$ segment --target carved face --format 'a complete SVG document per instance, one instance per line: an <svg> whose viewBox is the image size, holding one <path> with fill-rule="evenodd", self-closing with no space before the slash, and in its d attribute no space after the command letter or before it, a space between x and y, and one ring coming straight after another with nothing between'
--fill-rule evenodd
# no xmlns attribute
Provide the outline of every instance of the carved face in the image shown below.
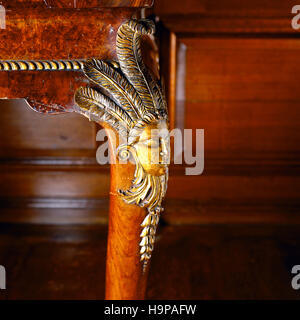
<svg viewBox="0 0 300 320"><path fill-rule="evenodd" d="M169 163L170 159L170 152L169 133L167 123L164 119L157 122L149 125L145 127L141 134L138 142L134 146L137 152L137 155L141 164L146 172L150 174L155 176L159 176L164 175L166 171L166 167Z"/></svg>

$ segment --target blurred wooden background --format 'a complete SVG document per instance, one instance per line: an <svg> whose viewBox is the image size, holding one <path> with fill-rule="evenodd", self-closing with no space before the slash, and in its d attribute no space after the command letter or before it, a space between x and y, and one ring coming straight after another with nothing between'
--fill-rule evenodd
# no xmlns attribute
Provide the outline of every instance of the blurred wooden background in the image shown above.
<svg viewBox="0 0 300 320"><path fill-rule="evenodd" d="M164 215L150 273L148 297L156 299L255 298L300 298L299 293L291 288L291 269L294 264L300 264L299 248L300 242L300 165L300 92L299 88L300 72L300 33L291 27L293 1L185 0L156 0L153 12L159 17L161 69L168 94L172 127L205 129L205 172L199 176L185 176L183 166L172 165ZM7 266L10 285L6 293L0 293L5 298L103 298L104 278L109 182L109 167L96 164L96 125L77 115L43 116L25 108L23 101L3 101L1 105L0 128L0 211L0 264Z"/></svg>

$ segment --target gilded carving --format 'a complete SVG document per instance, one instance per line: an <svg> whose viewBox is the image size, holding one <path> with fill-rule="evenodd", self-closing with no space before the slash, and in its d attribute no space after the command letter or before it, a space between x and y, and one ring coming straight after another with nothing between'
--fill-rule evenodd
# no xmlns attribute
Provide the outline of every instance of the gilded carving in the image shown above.
<svg viewBox="0 0 300 320"><path fill-rule="evenodd" d="M88 78L96 87L91 88L87 87L78 89L75 95L75 101L79 107L78 112L95 121L106 122L121 135L128 137L127 143L120 145L118 149L118 155L121 160L127 159L131 156L135 161L136 167L134 177L131 186L128 190L119 190L120 195L126 203L147 208L147 213L141 225L140 255L144 270L152 254L156 231L162 209L162 200L166 192L168 177L169 150L168 119L166 102L161 87L144 65L141 52L141 36L154 34L154 24L148 20L129 20L119 28L117 36L117 53L118 61L104 61L93 59L84 62L83 70Z"/></svg>
<svg viewBox="0 0 300 320"><path fill-rule="evenodd" d="M65 70L66 71L70 71L81 70L83 67L83 60L34 60L30 61L26 60L0 60L0 71L61 71Z"/></svg>

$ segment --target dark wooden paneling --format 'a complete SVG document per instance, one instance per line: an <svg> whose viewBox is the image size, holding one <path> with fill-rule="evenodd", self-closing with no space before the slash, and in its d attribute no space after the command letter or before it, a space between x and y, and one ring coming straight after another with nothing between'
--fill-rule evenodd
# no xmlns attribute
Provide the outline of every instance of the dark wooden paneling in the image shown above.
<svg viewBox="0 0 300 320"><path fill-rule="evenodd" d="M27 106L25 101L21 100L1 100L0 135L0 158L12 158L22 154L33 155L38 156L40 150L44 157L47 151L49 156L51 156L51 152L60 150L62 157L67 150L69 155L74 150L81 150L82 155L86 154L86 150L92 150L95 154L95 149L96 145L95 136L96 131L95 124L90 122L85 118L77 114L65 114L53 116L47 116L34 112Z"/></svg>
<svg viewBox="0 0 300 320"><path fill-rule="evenodd" d="M209 18L193 16L186 16L184 20L179 23L181 16L173 16L165 17L163 20L166 26L181 36L187 34L197 37L199 35L205 36L210 35L221 35L258 34L267 34L272 37L273 34L290 35L297 35L297 31L291 27L291 18L287 17L270 19L266 18L233 18L211 17Z"/></svg>
<svg viewBox="0 0 300 320"><path fill-rule="evenodd" d="M187 79L186 128L205 128L205 144L206 158L218 154L220 158L232 157L239 153L240 158L252 157L257 154L259 160L272 154L283 158L292 154L297 155L300 137L298 128L300 124L300 96L296 86L299 81L300 67L297 63L300 47L297 39L185 39L184 42L187 46Z"/></svg>
<svg viewBox="0 0 300 320"><path fill-rule="evenodd" d="M255 169L255 161L250 166L241 164L238 165L214 167L211 163L201 176L184 176L184 170L179 170L178 174L174 168L170 176L170 181L167 196L168 198L197 199L205 202L220 199L225 199L233 201L243 200L251 202L261 199L271 200L278 198L286 201L299 198L299 166L293 167L293 164L289 167L280 165L271 167L271 166L262 165ZM52 168L40 169L37 167L33 169L26 169L23 165L18 168L4 166L1 171L1 191L3 196L48 197L68 197L95 198L108 195L109 177L109 170L105 169L101 170L101 166L89 170L89 166L74 166L71 168L56 166Z"/></svg>
<svg viewBox="0 0 300 320"><path fill-rule="evenodd" d="M300 195L299 191L300 138L299 129L300 123L299 67L298 60L299 52L298 33L291 28L291 9L296 4L291 1L254 1L250 2L233 0L199 1L188 0L184 5L179 1L174 1L171 7L168 1L158 0L155 5L155 11L168 32L178 39L172 50L184 45L186 49L186 55L176 55L176 70L167 76L175 81L176 85L169 81L169 90L176 90L177 102L170 105L176 118L185 122L185 128L205 129L204 150L205 154L204 173L200 176L184 176L184 168L171 168L165 218L168 223L265 223L299 223ZM178 75L178 70L186 70L185 83ZM165 53L162 60L165 61L173 53ZM185 94L177 94L185 87Z"/></svg>
<svg viewBox="0 0 300 320"><path fill-rule="evenodd" d="M296 35L298 33L291 26L291 13L292 7L296 4L293 0L283 1L278 0L274 1L267 0L263 1L229 0L199 0L187 0L183 6L182 1L173 1L171 7L168 0L159 0L155 2L155 12L170 30L178 34L187 33L196 35L219 34L245 34L249 33L280 34L292 34Z"/></svg>
<svg viewBox="0 0 300 320"><path fill-rule="evenodd" d="M180 38L187 47L186 73L185 127L195 129L203 128L205 132L205 165L204 174L200 176L171 175L167 199L186 198L188 210L181 211L185 206L185 200L178 200L178 211L173 203L166 218L173 223L186 221L203 223L232 221L249 222L292 222L298 220L299 212L300 185L299 172L300 155L299 150L300 135L298 129L300 125L299 92L296 87L299 80L300 71L297 62L300 48L297 39L222 39Z"/></svg>
<svg viewBox="0 0 300 320"><path fill-rule="evenodd" d="M300 181L300 177L286 176L252 176L248 175L240 176L232 176L228 173L225 175L217 175L183 176L170 177L170 181L167 196L168 198L195 199L203 203L217 201L220 199L225 199L233 203L243 201L247 203L255 203L260 200L272 201L279 198L286 201L287 204L290 199L299 199Z"/></svg>
<svg viewBox="0 0 300 320"><path fill-rule="evenodd" d="M57 169L50 171L40 171L37 169L33 171L29 170L25 170L1 172L0 178L1 192L1 197L73 197L86 198L108 197L109 191L110 176L108 172L79 170L75 167L72 171L66 171Z"/></svg>
<svg viewBox="0 0 300 320"><path fill-rule="evenodd" d="M174 0L170 6L170 0L155 0L154 6L156 14L163 17L177 14L184 15L192 14L193 15L205 15L215 17L222 16L227 18L246 17L265 17L272 18L285 16L289 16L291 12L291 8L296 4L291 0L280 1L282 0L255 0L251 1L243 0L186 0L183 5L182 1L178 0Z"/></svg>
<svg viewBox="0 0 300 320"><path fill-rule="evenodd" d="M237 156L241 159L257 157L259 159L269 158L273 156L288 159L293 156L299 156L299 152L298 148L299 144L300 136L298 128L300 124L300 111L298 102L282 101L239 101L230 101L190 102L186 102L186 127L194 129L201 128L205 128L205 157L209 159L217 157L234 159ZM198 113L199 117L195 117Z"/></svg>
<svg viewBox="0 0 300 320"><path fill-rule="evenodd" d="M22 207L14 208L0 208L0 219L1 223L28 224L51 225L100 225L106 225L108 222L108 200L106 197L103 201L102 205L99 205L95 208L88 208L89 201L84 201L87 204L85 208L60 208L61 203L60 199L52 199L58 206L53 208L20 208ZM34 205L36 205L39 199L35 199ZM48 200L44 205L50 205ZM66 203L71 202L67 198ZM23 205L28 205L22 201ZM77 205L79 201L73 204ZM14 202L17 199L13 199Z"/></svg>
<svg viewBox="0 0 300 320"><path fill-rule="evenodd" d="M184 200L166 199L166 210L162 218L167 223L171 225L208 225L212 224L217 225L241 224L248 225L300 225L300 219L299 210L300 204L299 199L292 199L287 201L281 200L277 200L255 199L251 202L239 203L242 199L227 200L218 198L206 201L202 199L197 200L195 199Z"/></svg>
<svg viewBox="0 0 300 320"><path fill-rule="evenodd" d="M297 89L297 81L299 81L299 72L300 68L299 63L297 63L300 50L300 45L298 39L221 39L214 38L210 39L187 39L181 40L188 46L187 53L187 100L198 100L202 101L213 100L246 101L250 100L267 101L272 101L287 100L294 101L300 99L300 93Z"/></svg>

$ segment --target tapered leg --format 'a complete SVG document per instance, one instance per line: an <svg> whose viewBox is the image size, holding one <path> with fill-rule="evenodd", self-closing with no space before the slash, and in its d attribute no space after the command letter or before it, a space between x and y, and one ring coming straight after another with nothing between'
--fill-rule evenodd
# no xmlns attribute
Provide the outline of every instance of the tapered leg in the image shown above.
<svg viewBox="0 0 300 320"><path fill-rule="evenodd" d="M125 190L129 188L132 182L135 170L135 164L129 162L126 164L120 164L116 152L116 147L113 143L115 139L113 131L108 130L107 133L110 143L110 150L111 160L117 162L111 165L110 207L109 214L109 226L106 263L106 299L111 300L121 300L144 299L147 279L147 269L143 272L143 265L141 261L140 248L139 244L141 240L140 236L141 230L141 224L146 215L146 209L133 204L128 204L124 202L118 190Z"/></svg>

